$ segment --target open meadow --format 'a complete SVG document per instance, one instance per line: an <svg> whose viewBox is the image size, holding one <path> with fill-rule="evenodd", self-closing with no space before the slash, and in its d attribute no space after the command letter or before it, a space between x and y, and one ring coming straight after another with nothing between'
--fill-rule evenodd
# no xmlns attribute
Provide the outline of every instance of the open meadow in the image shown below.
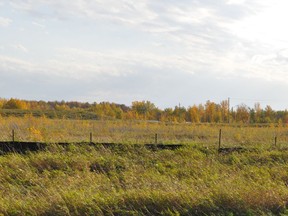
<svg viewBox="0 0 288 216"><path fill-rule="evenodd" d="M250 148L269 148L275 144L275 137L277 137L277 147L288 147L288 126L285 124L239 124L201 123L175 123L155 121L133 120L88 120L66 119L51 119L44 117L39 118L28 115L24 117L0 117L0 141L12 141L12 130L15 130L15 141L32 141L52 143L63 142L89 142L91 132L93 135L93 142L102 143L113 143L134 144L155 143L155 134L157 134L158 142L166 144L195 144L210 148L217 148L219 140L219 130L222 129L222 144L227 147L240 146Z"/></svg>
<svg viewBox="0 0 288 216"><path fill-rule="evenodd" d="M132 121L109 121L55 120L43 118L28 117L22 118L11 117L0 119L0 141L11 140L11 131L15 129L15 141L38 141L50 143L46 150L24 154L9 153L0 156L0 214L5 215L286 215L288 198L288 143L287 139L288 129L285 125L268 125L262 126L206 124L176 124L156 122ZM182 143L184 147L174 150L150 150L137 144L154 143L155 133L158 133L158 143L171 144ZM93 132L93 142L103 142L124 143L125 145L104 148L100 146L79 146L76 142L89 141L89 133ZM243 147L244 151L221 154L217 152L220 127L222 131L222 145L226 147ZM72 142L75 143L65 147L52 144L58 142ZM275 146L275 136L278 140Z"/></svg>

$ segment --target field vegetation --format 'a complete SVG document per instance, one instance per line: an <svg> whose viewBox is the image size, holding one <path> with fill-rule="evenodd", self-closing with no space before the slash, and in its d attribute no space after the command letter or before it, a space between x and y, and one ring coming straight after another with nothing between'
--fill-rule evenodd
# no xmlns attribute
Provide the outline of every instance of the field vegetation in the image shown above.
<svg viewBox="0 0 288 216"><path fill-rule="evenodd" d="M3 153L0 157L0 215L194 215L288 215L288 128L285 122L279 120L263 124L232 120L229 124L225 122L201 122L148 119L147 114L136 118L126 118L122 119L101 117L96 113L97 118L82 118L81 115L87 115L87 110L45 110L50 113L54 112L56 116L35 115L36 109L7 109L5 101L0 118L0 141L11 141L12 130L15 130L15 141L33 141L49 143L47 149L37 152L29 152L25 154ZM133 145L140 144L155 143L155 134L158 134L158 143L171 144L183 144L183 147L175 150L149 150L143 145ZM218 154L219 134L220 128L222 132L222 147L242 147L243 151ZM102 143L121 143L125 145L113 145L109 147L76 144L82 142L89 142L89 133L93 133L93 142ZM55 144L59 142L72 143L64 147ZM130 112L136 114L131 107ZM129 113L129 108L123 114ZM96 114L91 109L91 115Z"/></svg>
<svg viewBox="0 0 288 216"><path fill-rule="evenodd" d="M238 146L250 148L269 148L275 144L275 137L277 137L277 141L276 145L283 148L288 147L288 127L284 124L272 124L258 125L240 124L184 123L172 123L153 121L131 120L84 120L62 119L51 119L44 117L37 118L27 114L25 117L0 117L0 141L12 141L12 130L15 130L15 141L33 141L50 143L63 142L90 142L90 133L93 133L93 142L100 143L146 144L155 143L155 133L158 137L158 143L171 144L195 144L211 148L217 148L219 140L219 130L222 129L222 145L227 147Z"/></svg>
<svg viewBox="0 0 288 216"><path fill-rule="evenodd" d="M168 150L151 151L143 147L128 145L120 147L109 148L71 145L65 148L53 144L45 151L23 155L15 154L8 154L0 157L0 214L7 215L283 215L287 214L288 186L288 152L283 150L258 150L222 155L217 154L215 149L204 148L198 145L190 145L174 151Z"/></svg>
<svg viewBox="0 0 288 216"><path fill-rule="evenodd" d="M199 123L248 123L252 124L275 123L288 123L288 111L286 110L279 111L273 110L271 106L268 105L264 108L261 107L260 103L255 103L254 107L249 107L244 104L240 104L234 107L230 107L229 101L225 100L217 103L208 100L205 104L193 105L186 108L180 105L173 108L160 109L154 104L149 101L136 101L132 102L131 106L107 102L93 103L68 102L62 101L47 102L43 101L29 101L17 99L0 99L0 115L5 117L10 116L15 116L22 117L28 114L37 117L43 116L54 119L83 119L87 120L91 119L120 120L151 120L165 122L176 122L180 123L184 122Z"/></svg>

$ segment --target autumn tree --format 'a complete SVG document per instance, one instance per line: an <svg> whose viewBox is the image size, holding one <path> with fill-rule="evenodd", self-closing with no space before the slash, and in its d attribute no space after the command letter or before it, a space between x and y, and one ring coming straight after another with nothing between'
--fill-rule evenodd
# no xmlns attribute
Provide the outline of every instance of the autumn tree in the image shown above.
<svg viewBox="0 0 288 216"><path fill-rule="evenodd" d="M216 106L217 105L213 102L211 102L208 100L205 105L205 121L211 123L211 122L215 122Z"/></svg>
<svg viewBox="0 0 288 216"><path fill-rule="evenodd" d="M152 112L156 110L156 106L152 103L149 101L136 101L132 102L132 111L136 113L139 117L141 119L156 119L155 115L154 117Z"/></svg>
<svg viewBox="0 0 288 216"><path fill-rule="evenodd" d="M222 117L221 121L226 122L228 122L229 118L229 104L228 100L225 100L220 102L221 117Z"/></svg>
<svg viewBox="0 0 288 216"><path fill-rule="evenodd" d="M4 105L7 101L8 100L4 99L0 98L0 109L2 109Z"/></svg>
<svg viewBox="0 0 288 216"><path fill-rule="evenodd" d="M200 122L205 122L206 121L205 112L205 108L203 104L199 104L198 107L198 112L200 120Z"/></svg>
<svg viewBox="0 0 288 216"><path fill-rule="evenodd" d="M172 108L165 108L164 111L161 112L161 115L160 120L163 121L169 122L173 122L175 121L176 123L176 118L174 117L173 110Z"/></svg>
<svg viewBox="0 0 288 216"><path fill-rule="evenodd" d="M149 101L134 101L130 107L123 104L119 104L107 102L95 103L84 103L75 101L65 102L64 100L60 101L52 101L47 102L43 101L29 101L16 99L12 98L8 100L6 99L0 98L0 109L4 109L41 110L49 111L54 110L54 113L65 111L65 113L77 111L84 112L92 112L96 113L98 117L112 119L132 119L157 120L175 122L183 122L187 121L196 123L201 122L209 122L213 123L228 122L230 116L231 122L260 123L277 123L279 122L288 123L288 111L275 111L268 105L263 109L261 108L260 103L255 103L254 107L251 109L244 104L239 105L236 109L232 107L230 111L229 108L228 99L220 102L219 104L208 100L205 105L201 104L188 107L188 109L179 105L172 108L167 108L163 110L157 108L154 104Z"/></svg>
<svg viewBox="0 0 288 216"><path fill-rule="evenodd" d="M236 111L236 120L237 122L248 123L249 121L249 119L250 115L248 106L244 104L240 104L242 105L238 105Z"/></svg>
<svg viewBox="0 0 288 216"><path fill-rule="evenodd" d="M195 123L199 123L200 121L199 109L198 108L195 104L194 106L188 108L187 113L188 118L187 116L188 121Z"/></svg>
<svg viewBox="0 0 288 216"><path fill-rule="evenodd" d="M273 122L274 120L274 112L272 108L270 107L272 106L267 105L265 109L265 122L268 123Z"/></svg>
<svg viewBox="0 0 288 216"><path fill-rule="evenodd" d="M253 119L255 123L258 123L262 122L262 111L261 106L259 102L258 102L254 104L255 115L254 119Z"/></svg>
<svg viewBox="0 0 288 216"><path fill-rule="evenodd" d="M3 104L3 109L16 109L27 110L28 108L28 106L26 102L18 99L15 99L11 98L11 99L7 101L7 102Z"/></svg>
<svg viewBox="0 0 288 216"><path fill-rule="evenodd" d="M61 104L60 106L60 104L56 104L55 106L55 110L60 111L70 110L70 107L65 104Z"/></svg>
<svg viewBox="0 0 288 216"><path fill-rule="evenodd" d="M120 106L118 106L114 103L104 102L102 102L98 104L96 103L94 103L88 110L96 113L97 116L101 118L121 119L123 118L123 111Z"/></svg>
<svg viewBox="0 0 288 216"><path fill-rule="evenodd" d="M175 106L173 113L174 117L177 122L185 122L186 116L186 111L185 107L177 106Z"/></svg>
<svg viewBox="0 0 288 216"><path fill-rule="evenodd" d="M288 124L288 111L286 110L285 110L282 115L283 123Z"/></svg>

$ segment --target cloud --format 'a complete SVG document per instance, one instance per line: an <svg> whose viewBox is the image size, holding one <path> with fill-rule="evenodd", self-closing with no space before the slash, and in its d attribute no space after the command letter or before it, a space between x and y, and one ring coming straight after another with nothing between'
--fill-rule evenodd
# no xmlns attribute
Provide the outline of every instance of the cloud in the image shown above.
<svg viewBox="0 0 288 216"><path fill-rule="evenodd" d="M145 68L147 71L156 69L161 70L171 69L179 71L183 70L190 73L190 64L189 59L185 58L181 58L175 55L169 56L163 56L154 54L147 52L138 53L121 51L103 52L98 52L88 51L76 49L65 49L60 52L60 56L65 56L64 53L67 53L68 59L59 59L62 62L69 62L69 58L76 59L75 64L79 63L79 65L84 62L86 64L91 66L91 70L85 70L91 75L100 74L112 76L126 76L144 71Z"/></svg>
<svg viewBox="0 0 288 216"><path fill-rule="evenodd" d="M288 57L287 50L283 50L276 55L256 55L251 59L240 51L244 48L240 44L234 49L240 50L239 55L233 50L223 56L218 56L213 53L201 53L197 56L185 55L175 55L171 54L165 56L154 54L147 52L138 53L119 51L115 51L99 52L73 48L57 49L54 56L50 56L47 60L30 62L15 58L9 58L4 56L0 56L0 70L7 73L22 73L43 75L51 77L67 78L87 82L92 82L95 80L110 80L114 77L121 79L128 77L138 76L142 73L145 76L150 76L157 77L157 80L164 80L164 77L169 75L173 71L174 76L184 76L202 74L220 79L242 78L257 79L271 81L287 82L288 78L284 71L288 69ZM283 66L279 71L279 64Z"/></svg>
<svg viewBox="0 0 288 216"><path fill-rule="evenodd" d="M146 49L140 44L140 40L136 42L140 48L131 49L127 48L122 49L116 48L102 51L88 50L79 46L57 49L52 51L56 54L36 63L4 60L6 65L15 64L10 67L31 71L38 73L65 78L69 77L78 80L88 80L129 77L141 73L145 74L149 71L163 75L162 71L175 71L180 76L204 74L219 79L235 79L240 78L287 82L287 76L283 71L287 70L287 56L279 49L272 49L250 35L251 26L247 27L251 18L265 10L272 1L249 0L197 0L193 1L185 0L168 0L164 2L159 0L139 0L135 1L127 0L76 0L72 1L64 0L31 0L27 1L11 0L10 4L18 10L22 10L34 18L44 18L47 30L51 31L47 22L57 19L68 26L76 20L86 23L91 23L95 26L100 23L110 25L115 33L127 30L131 38L136 34L140 34L146 43L146 38L152 38L153 47L161 42L157 49ZM118 43L123 43L123 47L129 43L129 37L123 39ZM44 25L37 21L32 24L44 29ZM262 22L261 30L267 28ZM253 32L257 32L257 28L253 27ZM122 30L114 30L115 27Z"/></svg>
<svg viewBox="0 0 288 216"><path fill-rule="evenodd" d="M0 55L0 73L20 73L30 73L34 71L35 70L35 66L33 63L16 58Z"/></svg>
<svg viewBox="0 0 288 216"><path fill-rule="evenodd" d="M11 25L12 21L12 20L8 18L0 17L0 27L6 27L10 25Z"/></svg>
<svg viewBox="0 0 288 216"><path fill-rule="evenodd" d="M231 19L235 19L247 15L252 7L257 1L249 1L249 5L244 1L235 3L235 1L224 1L226 0L213 1L205 0L191 1L183 0L185 1L170 0L165 2L165 5L162 1L142 0L135 1L125 0L97 0L93 1L77 0L73 1L63 0L53 0L49 1L41 0L32 0L24 2L20 0L11 0L10 4L15 8L29 12L36 15L56 18L55 16L70 18L74 16L87 18L97 20L107 20L124 24L138 26L144 23L148 23L152 21L163 22L173 19L178 23L197 22L209 18L217 16Z"/></svg>
<svg viewBox="0 0 288 216"><path fill-rule="evenodd" d="M32 22L32 26L33 25L39 28L44 29L45 27L46 26L38 22L33 21L35 22Z"/></svg>
<svg viewBox="0 0 288 216"><path fill-rule="evenodd" d="M125 0L99 0L91 1L77 0L73 1L63 0L53 0L49 1L41 0L32 0L24 2L19 0L11 0L13 6L18 9L26 11L34 16L50 19L69 20L76 18L80 18L92 22L101 22L114 24L127 27L135 31L141 31L148 34L158 35L163 38L184 47L198 47L202 49L212 49L221 47L222 50L230 49L230 44L233 43L234 37L229 31L234 22L253 14L253 8L259 2L256 0L249 1L249 5L244 1L231 1L224 0L214 1L208 0L184 1L173 0L165 1L165 5L162 1L156 0L139 0L135 1Z"/></svg>
<svg viewBox="0 0 288 216"><path fill-rule="evenodd" d="M28 53L29 51L26 47L21 44L16 44L11 46L13 47L13 48L17 50L19 50L25 53Z"/></svg>

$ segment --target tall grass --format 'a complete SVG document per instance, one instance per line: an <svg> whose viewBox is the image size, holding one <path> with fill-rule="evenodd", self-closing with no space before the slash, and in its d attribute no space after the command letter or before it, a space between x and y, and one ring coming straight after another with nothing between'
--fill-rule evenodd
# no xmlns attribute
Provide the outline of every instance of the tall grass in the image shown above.
<svg viewBox="0 0 288 216"><path fill-rule="evenodd" d="M166 150L158 151L151 151L144 148L131 146L109 148L71 145L65 148L53 144L46 151L35 153L29 153L25 155L9 154L0 157L0 214L7 215L269 215L285 215L288 198L288 152L275 150L267 151L261 150L223 155L216 154L214 150L191 145L175 151Z"/></svg>
<svg viewBox="0 0 288 216"><path fill-rule="evenodd" d="M15 129L16 140L21 141L61 142L74 142L89 141L89 135L92 131L94 142L135 143L154 143L154 139L156 132L158 135L158 141L162 143L174 143L193 144L198 143L210 147L216 147L218 142L218 136L220 127L223 133L222 135L223 139L222 142L224 146L236 146L270 148L275 142L275 136L277 136L277 146L288 147L288 127L280 125L267 125L264 127L257 126L217 124L198 124L176 123L177 124L158 122L132 121L79 120L57 119L48 119L44 117L36 118L28 115L24 118L10 117L6 118L0 117L0 140L3 141L11 140L11 131Z"/></svg>

